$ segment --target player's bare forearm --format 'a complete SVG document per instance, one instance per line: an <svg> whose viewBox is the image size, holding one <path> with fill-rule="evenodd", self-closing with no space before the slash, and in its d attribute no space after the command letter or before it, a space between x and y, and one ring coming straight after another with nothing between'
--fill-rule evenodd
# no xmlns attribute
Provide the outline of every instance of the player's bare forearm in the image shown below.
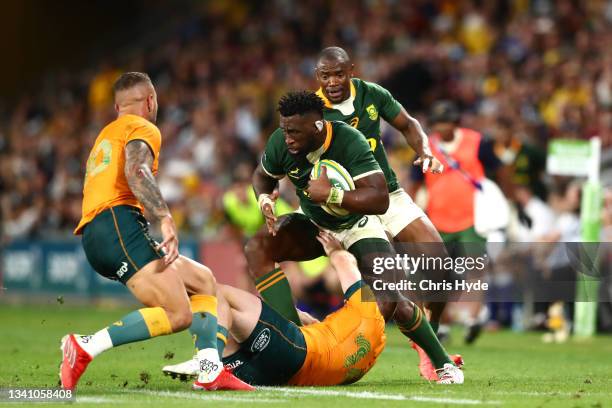
<svg viewBox="0 0 612 408"><path fill-rule="evenodd" d="M140 140L133 140L126 145L125 154L126 159L124 171L129 186L132 192L150 215L158 220L170 215L168 207L163 198L151 169L153 164L154 157L148 145L144 142Z"/></svg>
<svg viewBox="0 0 612 408"><path fill-rule="evenodd" d="M341 205L341 207L352 213L371 215L377 215L384 214L387 210L389 206L389 196L386 181L383 173L376 173L358 180L355 183L355 190L349 191L345 191Z"/></svg>
<svg viewBox="0 0 612 408"><path fill-rule="evenodd" d="M403 134L410 147L413 148L419 157L431 155L428 138L426 134L417 120L408 114L406 110L402 108L400 112L392 122L392 125Z"/></svg>
<svg viewBox="0 0 612 408"><path fill-rule="evenodd" d="M269 176L262 168L261 164L259 164L254 172L252 180L253 188L255 192L256 196L258 196L261 194L271 194L276 188L278 184L278 180Z"/></svg>

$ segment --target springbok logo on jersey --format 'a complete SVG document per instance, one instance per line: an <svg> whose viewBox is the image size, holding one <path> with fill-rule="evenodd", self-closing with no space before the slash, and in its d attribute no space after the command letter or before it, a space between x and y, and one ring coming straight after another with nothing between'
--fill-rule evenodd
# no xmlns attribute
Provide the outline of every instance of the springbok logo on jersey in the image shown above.
<svg viewBox="0 0 612 408"><path fill-rule="evenodd" d="M373 104L370 104L366 109L367 112L370 119L374 121L378 119L378 112L376 108Z"/></svg>
<svg viewBox="0 0 612 408"><path fill-rule="evenodd" d="M375 138L368 138L367 141L370 147L370 149L373 153L375 151L377 146L377 142Z"/></svg>
<svg viewBox="0 0 612 408"><path fill-rule="evenodd" d="M295 178L299 178L299 173L300 169L297 167L288 172L289 177Z"/></svg>
<svg viewBox="0 0 612 408"><path fill-rule="evenodd" d="M353 128L357 128L359 123L359 117L355 117L351 119L349 123Z"/></svg>

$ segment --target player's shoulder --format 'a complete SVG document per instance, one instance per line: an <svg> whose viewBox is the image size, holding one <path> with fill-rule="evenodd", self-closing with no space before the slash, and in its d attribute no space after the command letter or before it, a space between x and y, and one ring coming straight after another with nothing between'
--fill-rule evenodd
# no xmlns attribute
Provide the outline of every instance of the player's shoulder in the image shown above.
<svg viewBox="0 0 612 408"><path fill-rule="evenodd" d="M112 123L117 130L126 132L123 134L127 135L131 134L134 130L141 129L146 130L153 133L157 135L161 134L157 126L148 120L138 115L127 114L119 117Z"/></svg>
<svg viewBox="0 0 612 408"><path fill-rule="evenodd" d="M360 131L351 126L345 122L341 121L330 121L334 137L338 137L342 138L347 137L353 137L356 135L363 135Z"/></svg>
<svg viewBox="0 0 612 408"><path fill-rule="evenodd" d="M283 132L281 128L280 127L276 129L275 129L269 137L267 141L267 145L270 146L281 147L285 145Z"/></svg>
<svg viewBox="0 0 612 408"><path fill-rule="evenodd" d="M336 145L341 145L346 146L346 148L350 150L363 143L367 144L366 138L361 132L348 124L342 121L331 121L333 134L333 138Z"/></svg>
<svg viewBox="0 0 612 408"><path fill-rule="evenodd" d="M140 116L136 115L124 115L127 126L130 126L134 128L145 127L143 128L149 129L157 133L161 133L155 124L144 118Z"/></svg>
<svg viewBox="0 0 612 408"><path fill-rule="evenodd" d="M281 128L276 128L269 137L266 143L266 151L270 153L274 153L275 157L279 158L283 156L287 150L283 132Z"/></svg>
<svg viewBox="0 0 612 408"><path fill-rule="evenodd" d="M368 93L378 94L383 93L389 93L385 88L378 84L373 82L366 81L362 79L358 78L352 78L352 82L358 94L359 92Z"/></svg>

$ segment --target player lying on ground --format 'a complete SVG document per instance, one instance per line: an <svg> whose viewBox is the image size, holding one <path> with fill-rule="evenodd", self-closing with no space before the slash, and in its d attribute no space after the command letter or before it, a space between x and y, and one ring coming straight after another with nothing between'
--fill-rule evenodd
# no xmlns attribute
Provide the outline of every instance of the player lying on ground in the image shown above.
<svg viewBox="0 0 612 408"><path fill-rule="evenodd" d="M116 119L103 129L97 139L88 159L83 194L83 216L74 233L83 235L82 242L88 261L101 276L122 282L145 307L123 317L118 321L92 335L67 334L62 340L61 347L63 354L60 373L62 387L74 390L79 379L93 358L108 349L122 345L184 330L190 328L198 347L198 377L193 388L211 390L220 389L253 390L251 386L242 382L222 367L217 350L217 305L215 280L210 270L205 266L179 255L176 227L155 180L161 143L161 131L154 125L158 108L156 92L148 76L142 73L125 73L114 84ZM142 213L144 207L149 215L160 221L163 240L159 245L149 237L147 222Z"/></svg>
<svg viewBox="0 0 612 408"><path fill-rule="evenodd" d="M358 381L371 369L385 345L385 323L371 291L361 278L356 259L349 252L342 250L340 243L330 234L322 231L317 239L321 242L340 281L344 295L345 303L339 310L329 315L321 322L317 322L300 327L282 316L259 298L245 291L224 285L219 285L219 325L229 328L230 340L223 354L223 362L226 367L230 367L238 378L253 385L287 385L320 386L347 384ZM463 372L452 364L448 363L437 371L438 382L444 384L463 383ZM172 374L172 367L165 367L164 372Z"/></svg>
<svg viewBox="0 0 612 408"><path fill-rule="evenodd" d="M417 159L414 163L422 172L441 173L444 167L433 155L429 147L428 138L417 120L408 113L389 91L377 84L354 78L354 65L345 50L339 47L329 47L322 50L318 59L315 72L317 81L320 87L317 94L325 101L324 118L331 121L336 120L345 122L358 130L365 136L376 159L385 176L389 193L389 209L380 218L384 227L397 243L410 243L410 248L417 256L423 254L434 257L445 258L447 253L440 235L427 216L401 187L393 170L389 164L384 146L381 139L381 117L394 128L401 132L407 142L417 154ZM423 304L433 330L437 335L440 319L446 303L440 293L440 301L428 301ZM420 372L426 379L435 379L435 372L425 352L413 343L420 356ZM433 280L441 281L447 278L445 270L429 271L427 278ZM400 252L404 249L399 247Z"/></svg>
<svg viewBox="0 0 612 408"><path fill-rule="evenodd" d="M288 282L283 272L276 264L285 261L302 261L316 258L324 254L324 250L317 238L320 229L326 230L340 241L343 247L355 256L364 280L368 283L377 276L372 270L372 257L395 257L395 252L377 215L386 212L389 201L385 178L366 141L361 133L343 122L330 122L323 119L323 101L313 92L293 92L284 96L279 103L281 126L269 139L262 160L253 177L253 184L266 220L266 226L250 239L245 249L249 269L264 300L284 317L300 325ZM436 370L451 362L422 312L414 303L395 295L394 299L382 298L377 294L379 307L386 320L394 320L401 332L425 350ZM274 213L274 200L279 179L286 175L295 186L300 202L300 210L277 219ZM311 180L311 170L320 160L332 160L344 168L347 177L354 181L354 190L344 191L333 190L324 170L318 179ZM331 214L322 207L334 205L343 210L345 215ZM174 372L181 373L184 365L177 365ZM406 275L403 271L396 271L398 277Z"/></svg>

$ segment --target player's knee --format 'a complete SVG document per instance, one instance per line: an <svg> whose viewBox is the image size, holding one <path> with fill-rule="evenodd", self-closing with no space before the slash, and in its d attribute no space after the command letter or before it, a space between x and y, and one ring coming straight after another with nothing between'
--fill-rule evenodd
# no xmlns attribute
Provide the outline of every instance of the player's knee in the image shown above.
<svg viewBox="0 0 612 408"><path fill-rule="evenodd" d="M268 264L274 265L274 262L269 255L267 246L265 242L265 238L258 234L249 239L244 249L245 256L247 260L249 272L253 278L257 278L268 272L269 266Z"/></svg>
<svg viewBox="0 0 612 408"><path fill-rule="evenodd" d="M403 322L408 321L412 319L415 312L417 306L413 303L404 301L397 304L393 316L394 320L398 322Z"/></svg>
<svg viewBox="0 0 612 408"><path fill-rule="evenodd" d="M262 238L256 234L248 240L244 248L244 252L248 262L254 261L258 256L263 247Z"/></svg>
<svg viewBox="0 0 612 408"><path fill-rule="evenodd" d="M216 293L216 289L217 285L215 277L210 268L206 267L208 266L201 265L198 269L196 276L198 281L199 289L199 293L204 294L212 294Z"/></svg>
<svg viewBox="0 0 612 408"><path fill-rule="evenodd" d="M378 306L382 315L386 322L392 319L395 313L396 308L398 303L394 302L384 301L378 301Z"/></svg>
<svg viewBox="0 0 612 408"><path fill-rule="evenodd" d="M192 314L190 308L182 308L181 310L173 311L167 311L167 315L173 332L178 332L189 328L192 322Z"/></svg>

